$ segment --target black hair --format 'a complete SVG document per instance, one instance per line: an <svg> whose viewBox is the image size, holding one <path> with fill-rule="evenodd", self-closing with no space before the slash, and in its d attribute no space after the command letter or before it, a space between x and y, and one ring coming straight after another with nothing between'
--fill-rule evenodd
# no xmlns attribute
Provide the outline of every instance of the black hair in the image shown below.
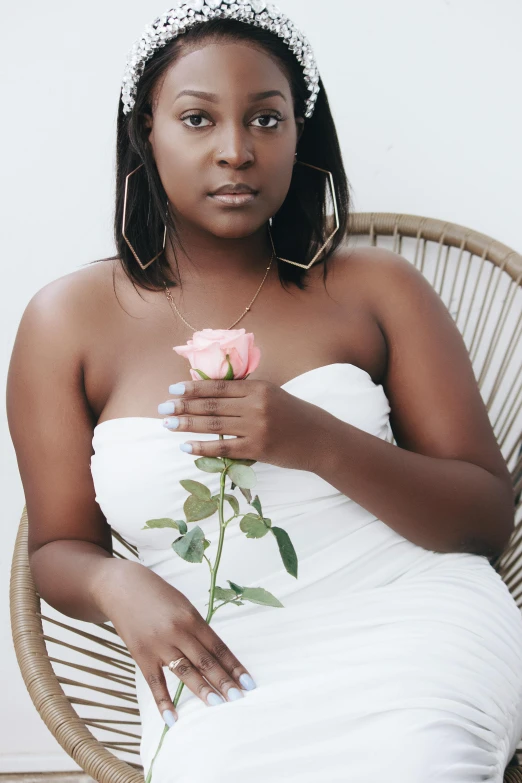
<svg viewBox="0 0 522 783"><path fill-rule="evenodd" d="M148 139L145 116L152 115L152 103L155 87L186 46L223 40L246 41L262 48L278 61L288 77L294 102L294 116L304 117L308 93L302 67L285 42L272 32L233 19L217 18L196 25L157 51L147 62L137 85L135 103L131 112L125 116L120 97L117 126L116 183L114 234L118 255L106 260L120 260L127 275L132 282L148 290L159 290L164 279L171 286L177 285L162 249L167 224L167 240L173 248L172 237L176 237L176 225L170 210L166 210L168 199L160 178ZM272 221L271 231L277 256L307 265L334 229L327 212L329 205L327 176L306 166L295 165L287 196ZM326 281L326 261L343 241L347 230L350 205L349 186L344 169L338 137L322 80L312 117L307 120L297 146L297 160L332 172L338 208L339 229L314 265L323 262ZM278 260L279 279L284 286L288 281L304 289L307 270ZM141 165L129 181L125 226L125 234L143 264L160 254L146 270L141 269L123 235L122 226L126 177Z"/></svg>

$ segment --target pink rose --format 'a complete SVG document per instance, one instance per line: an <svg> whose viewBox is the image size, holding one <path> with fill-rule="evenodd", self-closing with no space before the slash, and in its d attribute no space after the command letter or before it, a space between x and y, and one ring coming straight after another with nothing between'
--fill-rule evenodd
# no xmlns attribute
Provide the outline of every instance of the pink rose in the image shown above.
<svg viewBox="0 0 522 783"><path fill-rule="evenodd" d="M186 345L177 346L172 349L189 360L191 367L190 373L193 380L201 380L202 376L195 370L200 370L211 379L224 379L229 371L228 355L233 373L233 379L244 379L257 368L260 360L261 352L254 344L254 333L246 333L244 328L233 330L221 330L205 329L195 332L192 339L188 340Z"/></svg>

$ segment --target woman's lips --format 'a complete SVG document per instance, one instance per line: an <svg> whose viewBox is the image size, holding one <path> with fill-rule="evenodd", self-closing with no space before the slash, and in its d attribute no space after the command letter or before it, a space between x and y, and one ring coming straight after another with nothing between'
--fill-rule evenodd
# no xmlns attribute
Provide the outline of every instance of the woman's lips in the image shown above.
<svg viewBox="0 0 522 783"><path fill-rule="evenodd" d="M228 206L242 206L251 202L257 197L258 193L243 193L233 194L222 193L218 194L211 194L210 197Z"/></svg>

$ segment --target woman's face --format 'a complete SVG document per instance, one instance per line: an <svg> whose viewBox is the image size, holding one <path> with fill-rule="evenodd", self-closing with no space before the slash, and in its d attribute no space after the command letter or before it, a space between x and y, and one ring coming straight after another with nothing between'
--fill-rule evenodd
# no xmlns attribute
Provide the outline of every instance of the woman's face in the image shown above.
<svg viewBox="0 0 522 783"><path fill-rule="evenodd" d="M291 180L298 137L302 131L304 119L295 117L289 80L278 65L263 51L247 43L206 44L185 54L170 68L157 88L153 104L153 118L146 121L150 131L149 138L160 177L175 216L182 223L224 238L248 237L277 212L286 197ZM222 186L245 184L257 191L247 202L232 205L211 195Z"/></svg>

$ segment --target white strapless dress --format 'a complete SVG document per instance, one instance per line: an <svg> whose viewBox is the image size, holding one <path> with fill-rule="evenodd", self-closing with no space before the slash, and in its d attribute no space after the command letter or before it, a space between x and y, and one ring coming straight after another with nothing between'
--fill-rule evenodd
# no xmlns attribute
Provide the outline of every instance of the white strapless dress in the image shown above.
<svg viewBox="0 0 522 783"><path fill-rule="evenodd" d="M251 674L258 687L236 701L209 708L185 686L178 705L179 720L167 734L154 765L153 783L406 783L502 781L503 772L522 735L522 616L505 584L485 557L466 553L437 553L412 543L315 474L257 462L254 466L263 513L289 533L299 559L298 580L285 571L273 536L248 540L235 523L228 525L217 583L228 588L227 579L243 585L264 587L282 601L284 609L248 604L221 608L211 622L213 627ZM195 478L217 493L219 474L204 474L194 466L195 457L179 451L179 444L189 438L216 439L217 435L167 431L160 418L128 417L104 421L95 428L91 467L97 499L110 525L139 550L140 561L185 594L205 618L209 584L208 565L187 563L171 550L175 530L141 530L148 518L183 518L182 506L187 494L178 480ZM281 388L380 438L392 441L388 398L367 372L353 365L336 363L316 368L287 381ZM147 772L165 726L141 672L136 666L136 684L142 724L141 760ZM207 553L213 563L217 542L217 515L198 523L212 544ZM165 667L167 682L172 698L180 681ZM252 510L238 490L242 513Z"/></svg>

